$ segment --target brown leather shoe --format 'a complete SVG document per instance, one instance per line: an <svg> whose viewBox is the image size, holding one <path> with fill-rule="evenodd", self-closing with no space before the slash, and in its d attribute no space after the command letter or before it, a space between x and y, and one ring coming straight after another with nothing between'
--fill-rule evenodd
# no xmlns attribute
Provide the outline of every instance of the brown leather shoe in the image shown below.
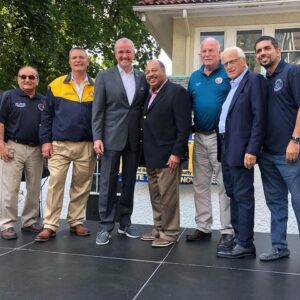
<svg viewBox="0 0 300 300"><path fill-rule="evenodd" d="M17 234L14 228L12 227L10 227L2 231L1 232L1 237L4 239L8 240L17 239Z"/></svg>
<svg viewBox="0 0 300 300"><path fill-rule="evenodd" d="M155 239L160 237L160 234L159 233L155 233L155 234L152 232L148 232L143 234L142 234L140 238L141 240L146 241L154 241Z"/></svg>
<svg viewBox="0 0 300 300"><path fill-rule="evenodd" d="M38 223L36 222L32 224L32 225L24 227L22 227L22 230L33 232L38 233L42 231L43 230L43 226L42 226Z"/></svg>
<svg viewBox="0 0 300 300"><path fill-rule="evenodd" d="M70 227L70 231L75 234L79 236L86 236L90 235L90 233L88 229L88 228L85 227L81 224L79 224L73 227Z"/></svg>
<svg viewBox="0 0 300 300"><path fill-rule="evenodd" d="M55 237L56 235L56 233L52 230L48 228L45 228L36 236L35 241L38 242L45 242L50 240L48 239Z"/></svg>
<svg viewBox="0 0 300 300"><path fill-rule="evenodd" d="M186 240L189 241L200 241L208 239L210 239L212 234L210 233L206 233L197 229L194 232L194 233L186 235Z"/></svg>

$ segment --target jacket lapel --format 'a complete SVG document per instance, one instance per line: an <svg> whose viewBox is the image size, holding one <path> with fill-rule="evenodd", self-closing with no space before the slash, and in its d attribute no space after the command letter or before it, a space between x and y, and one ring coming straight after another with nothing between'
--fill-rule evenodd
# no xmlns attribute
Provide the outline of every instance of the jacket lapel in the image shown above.
<svg viewBox="0 0 300 300"><path fill-rule="evenodd" d="M167 87L169 83L169 81L167 81L160 91L159 91L157 95L149 107L148 108L149 101L151 97L150 95L147 100L146 107L145 105L146 111L147 113L152 110L153 107L163 98L166 91Z"/></svg>
<svg viewBox="0 0 300 300"><path fill-rule="evenodd" d="M239 85L234 95L229 108L228 110L228 114L230 113L234 106L237 100L245 85L248 80L249 75L249 71L247 71L242 80L239 84Z"/></svg>
<svg viewBox="0 0 300 300"><path fill-rule="evenodd" d="M123 95L122 100L123 101L129 105L129 103L126 92L119 70L117 66L113 69L113 73L114 81L112 82L115 82L117 86L121 89Z"/></svg>

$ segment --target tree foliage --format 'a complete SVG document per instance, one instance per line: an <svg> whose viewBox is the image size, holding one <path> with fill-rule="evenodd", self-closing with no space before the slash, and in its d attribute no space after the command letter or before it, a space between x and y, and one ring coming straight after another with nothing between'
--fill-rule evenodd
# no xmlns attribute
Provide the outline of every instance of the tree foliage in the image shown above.
<svg viewBox="0 0 300 300"><path fill-rule="evenodd" d="M143 24L133 12L132 7L137 0L109 0L105 1L93 0L13 0L0 0L0 90L5 90L16 85L15 77L19 68L25 65L32 65L38 69L40 76L40 91L45 92L48 83L56 77L69 72L68 59L68 51L74 46L80 46L88 50L92 56L88 74L95 76L99 69L108 68L115 64L113 47L116 40L121 37L127 37L133 40L137 50L136 59L138 68L144 69L146 62L159 54L159 48L152 36L148 33Z"/></svg>

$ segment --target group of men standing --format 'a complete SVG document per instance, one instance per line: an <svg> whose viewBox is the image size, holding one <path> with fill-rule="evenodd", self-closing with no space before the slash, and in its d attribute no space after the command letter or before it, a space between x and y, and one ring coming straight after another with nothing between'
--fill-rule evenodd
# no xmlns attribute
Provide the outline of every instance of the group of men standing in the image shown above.
<svg viewBox="0 0 300 300"><path fill-rule="evenodd" d="M221 236L217 248L217 257L236 258L256 255L253 235L254 227L254 165L259 161L266 200L271 213L272 250L260 255L260 260L269 261L290 256L286 238L287 224L288 190L291 194L293 206L298 224L300 229L300 162L299 155L300 133L300 74L299 67L286 63L280 59L280 50L276 39L264 35L255 44L256 60L267 70L267 78L249 71L244 52L238 47L227 48L222 54L218 41L213 38L202 40L200 47L200 54L203 66L191 75L187 91L182 87L169 81L163 63L157 60L150 61L147 65L145 74L133 68L135 50L132 41L126 38L119 39L115 44L116 67L99 72L95 81L87 74L88 58L83 48L72 48L69 54L70 74L57 78L50 84L46 98L35 92L38 82L37 70L27 66L20 69L18 75L19 88L5 92L2 96L0 112L0 142L1 206L0 215L1 237L5 239L17 239L15 228L17 217L17 198L23 169L26 177L27 196L22 216L22 229L38 233L34 241L45 242L54 237L58 229L67 172L72 161L73 169L67 220L71 232L79 236L86 236L91 233L83 224L85 210L97 158L101 160L101 170L99 203L100 229L96 239L98 245L109 244L118 209L119 234L152 242L152 247L165 247L176 243L179 233L179 181L182 162L188 158L188 140L191 128L191 110L194 117L194 141L193 164L196 231L185 236L188 242L201 241L211 237L213 223L210 185L213 172L218 182L221 230ZM152 231L141 235L131 223L136 172L139 164L146 165L154 226ZM47 161L50 174L43 228L37 221L38 213L40 181L44 157ZM122 187L120 201L116 196L121 159L122 163Z"/></svg>

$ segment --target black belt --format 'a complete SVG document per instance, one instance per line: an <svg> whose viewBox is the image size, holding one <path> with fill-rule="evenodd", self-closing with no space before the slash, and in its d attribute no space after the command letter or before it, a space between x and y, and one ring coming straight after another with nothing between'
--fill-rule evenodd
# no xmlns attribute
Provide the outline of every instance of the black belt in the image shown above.
<svg viewBox="0 0 300 300"><path fill-rule="evenodd" d="M8 138L8 140L10 140L16 143L22 144L30 147L36 147L40 145L39 143L34 142L21 139Z"/></svg>
<svg viewBox="0 0 300 300"><path fill-rule="evenodd" d="M226 137L225 133L219 133L220 138L221 140L225 140L225 135Z"/></svg>
<svg viewBox="0 0 300 300"><path fill-rule="evenodd" d="M198 130L195 132L200 133L206 135L210 135L215 133L217 131L213 130L207 131Z"/></svg>

